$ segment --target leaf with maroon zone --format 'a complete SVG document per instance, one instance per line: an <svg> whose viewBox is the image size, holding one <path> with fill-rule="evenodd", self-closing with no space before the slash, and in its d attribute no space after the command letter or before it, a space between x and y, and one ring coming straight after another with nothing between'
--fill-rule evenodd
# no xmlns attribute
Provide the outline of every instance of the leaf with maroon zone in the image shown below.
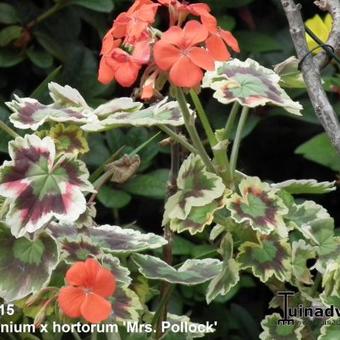
<svg viewBox="0 0 340 340"><path fill-rule="evenodd" d="M152 233L141 233L140 231L128 228L122 228L118 226L105 225L96 227L83 228L81 229L77 228L72 224L63 224L51 223L48 227L53 237L55 237L62 246L65 239L67 241L65 242L76 241L81 237L85 237L85 240L90 240L90 243L98 247L103 251L118 254L137 252L149 249L154 249L159 248L168 243L163 237Z"/></svg>
<svg viewBox="0 0 340 340"><path fill-rule="evenodd" d="M98 258L102 265L111 271L115 277L117 281L117 285L121 288L127 287L131 284L132 280L130 277L130 271L125 267L121 265L119 258L115 257L110 254L104 254L98 257Z"/></svg>
<svg viewBox="0 0 340 340"><path fill-rule="evenodd" d="M12 236L8 227L4 224L0 224L0 246L1 250L0 255L0 297L7 302L21 299L32 293L37 292L47 284L49 280L53 270L59 262L59 255L57 245L54 239L45 233L41 233L34 241L23 237L18 239Z"/></svg>
<svg viewBox="0 0 340 340"><path fill-rule="evenodd" d="M180 126L184 124L184 121L178 103L175 101L168 101L168 98L166 98L158 103L140 110L130 111L118 111L101 120L90 122L82 127L85 131L89 131L91 132L108 130L120 126L150 126L161 125Z"/></svg>
<svg viewBox="0 0 340 340"><path fill-rule="evenodd" d="M143 308L137 295L134 291L128 288L121 288L119 287L116 292L110 300L112 303L113 319L119 323L123 323L127 321L139 321L139 312L143 310Z"/></svg>
<svg viewBox="0 0 340 340"><path fill-rule="evenodd" d="M254 60L249 58L245 61L241 61L237 59L232 59L226 62L217 62L215 70L206 72L203 82L202 87L209 87L215 91L213 96L220 102L224 104L228 104L233 102L237 102L246 107L252 108L269 104L281 107L289 112L297 115L301 115L300 111L304 108L298 102L294 102L279 85L280 77L273 71L262 66Z"/></svg>
<svg viewBox="0 0 340 340"><path fill-rule="evenodd" d="M12 160L4 162L0 169L0 195L10 199L10 208L5 219L11 227L13 235L20 237L27 232L31 233L41 228L53 218L71 222L75 221L86 210L86 201L83 193L93 191L92 185L88 180L89 175L84 163L71 156L66 156L56 159L55 154L55 146L50 136L43 139L33 135L27 135L23 138L19 137L9 143L9 153Z"/></svg>
<svg viewBox="0 0 340 340"><path fill-rule="evenodd" d="M289 211L277 194L278 189L271 188L269 184L260 181L259 177L248 177L242 180L239 185L240 194L234 193L227 201L227 207L231 212L231 216L237 223L248 222L254 230L267 235L274 231L283 237L287 237L288 233L288 229L283 219L283 218Z"/></svg>
<svg viewBox="0 0 340 340"><path fill-rule="evenodd" d="M242 269L250 268L255 276L259 278L264 283L274 276L280 281L286 281L290 279L291 275L291 248L288 239L284 239L275 234L271 234L267 236L262 236L258 243L250 242L246 242L241 245L239 254L236 259Z"/></svg>
<svg viewBox="0 0 340 340"><path fill-rule="evenodd" d="M198 155L191 154L183 163L179 171L177 182L178 191L173 195L169 197L165 205L165 210L162 225L166 225L170 221L174 219L185 220L189 215L193 207L203 207L222 197L225 192L225 187L220 177L215 174L208 171L201 159Z"/></svg>

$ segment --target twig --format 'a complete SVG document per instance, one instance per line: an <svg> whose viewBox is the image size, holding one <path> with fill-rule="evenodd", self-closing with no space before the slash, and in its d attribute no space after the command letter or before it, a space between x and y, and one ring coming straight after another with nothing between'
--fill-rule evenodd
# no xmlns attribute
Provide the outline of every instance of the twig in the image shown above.
<svg viewBox="0 0 340 340"><path fill-rule="evenodd" d="M314 2L320 9L324 11L328 11L331 15L333 19L333 24L332 29L327 42L324 42L328 45L330 45L335 49L335 54L340 53L340 0L320 0ZM326 51L321 51L318 55L313 58L317 66L321 69L327 64L328 58Z"/></svg>
<svg viewBox="0 0 340 340"><path fill-rule="evenodd" d="M284 9L289 23L291 36L294 44L297 55L300 61L304 58L301 68L304 79L309 96L314 109L325 131L339 154L340 154L340 126L334 109L330 103L323 88L319 68L311 55L305 56L309 53L305 36L304 23L300 12L301 8L301 4L296 4L294 0L280 0Z"/></svg>

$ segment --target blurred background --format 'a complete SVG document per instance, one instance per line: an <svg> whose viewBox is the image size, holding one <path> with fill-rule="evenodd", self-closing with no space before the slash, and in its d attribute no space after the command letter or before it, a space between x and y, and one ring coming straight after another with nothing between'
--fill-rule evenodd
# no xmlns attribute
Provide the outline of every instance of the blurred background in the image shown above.
<svg viewBox="0 0 340 340"><path fill-rule="evenodd" d="M36 98L48 104L47 83L51 80L77 88L91 106L96 106L112 98L130 94L133 89L124 89L114 84L103 86L97 82L97 73L101 40L117 15L131 5L133 1L117 0L12 0L0 2L0 119L8 122L9 113L3 103L11 99L13 93ZM265 108L253 110L246 129L240 153L240 170L250 175L255 175L264 180L277 182L293 178L314 178L318 180L339 180L340 160L320 126L304 89L288 90L288 94L304 105L303 117L292 116L277 108ZM162 234L161 222L169 165L169 149L158 144L163 137L159 137L141 152L142 163L137 175L124 185L106 186L100 192L97 207L99 223L125 224L135 221L144 230ZM240 44L241 50L240 59L252 58L269 68L295 54L287 25L279 0L207 0L222 27L233 32ZM244 274L240 283L226 296L207 306L204 299L204 286L176 289L169 309L176 314L189 313L195 321L218 320L220 326L211 339L257 339L260 331L259 324L266 313L271 294L260 282ZM140 128L126 129L117 129L89 138L91 151L83 158L91 170L95 170L124 144L126 153L144 142L157 132ZM185 234L176 237L174 253L177 261L181 263L181 257L195 257L214 249L206 241L206 234L195 238ZM330 64L323 72L326 88L336 111L340 113L340 81L339 70L335 64ZM228 108L216 102L208 91L201 94L215 128L222 127L227 119ZM324 196L309 197L325 206L334 217L338 226L340 219L340 199L338 191ZM301 1L305 20L317 14L317 9L310 0ZM0 158L8 159L7 146L10 137L0 130ZM153 289L141 281L136 284L136 289L144 290L146 301L152 297ZM165 10L158 24L161 28L167 26L167 14Z"/></svg>

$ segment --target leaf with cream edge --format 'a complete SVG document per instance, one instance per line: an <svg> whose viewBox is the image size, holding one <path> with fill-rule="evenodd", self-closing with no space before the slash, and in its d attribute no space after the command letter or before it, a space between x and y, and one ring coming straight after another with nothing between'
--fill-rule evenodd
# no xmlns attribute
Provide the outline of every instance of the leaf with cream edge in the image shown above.
<svg viewBox="0 0 340 340"><path fill-rule="evenodd" d="M334 305L335 307L340 308L340 266L338 262L334 260L330 260L327 264L325 271L322 276L322 283L323 291L320 295L320 300L321 298L322 303L328 306Z"/></svg>
<svg viewBox="0 0 340 340"><path fill-rule="evenodd" d="M187 260L177 269L176 269L160 259L156 257L149 255L134 254L132 258L138 267L139 271L147 278L150 279L166 281L173 284L180 284L189 286L203 283L215 277L222 269L222 262L216 259L205 259L199 260L191 259Z"/></svg>
<svg viewBox="0 0 340 340"><path fill-rule="evenodd" d="M116 293L109 299L112 303L112 317L114 321L119 323L125 325L125 322L130 321L139 321L139 312L143 310L143 308L137 295L134 291L128 288L124 287L118 287Z"/></svg>
<svg viewBox="0 0 340 340"><path fill-rule="evenodd" d="M173 219L185 220L189 215L193 207L203 207L211 203L215 200L219 198L224 194L225 188L221 178L215 174L208 172L199 155L191 154L182 164L178 174L177 183L178 191L168 199L165 205L165 211L162 224L163 226Z"/></svg>
<svg viewBox="0 0 340 340"><path fill-rule="evenodd" d="M117 282L117 285L122 288L127 287L130 285L132 280L130 276L130 271L125 267L121 265L119 258L115 257L110 254L104 254L98 257L98 258L102 265L111 271L115 277Z"/></svg>
<svg viewBox="0 0 340 340"><path fill-rule="evenodd" d="M248 177L240 182L239 187L240 194L234 193L227 201L227 209L230 210L232 218L239 223L248 222L254 230L266 235L275 232L282 237L287 237L288 233L288 230L283 218L288 212L288 208L284 204L282 200L277 196L278 189L273 189L269 184L260 181L259 177Z"/></svg>
<svg viewBox="0 0 340 340"><path fill-rule="evenodd" d="M315 248L310 245L306 243L302 238L297 241L292 241L292 274L295 279L298 283L302 283L308 285L313 283L311 276L310 270L307 266L307 261L310 259L315 259L316 255Z"/></svg>
<svg viewBox="0 0 340 340"><path fill-rule="evenodd" d="M83 124L95 118L91 108L87 104L78 91L68 86L61 86L55 83L50 83L49 85L50 95L54 102L54 103L47 105L41 103L35 99L31 98L21 98L17 96L14 96L14 100L5 104L14 112L9 118L14 126L19 129L29 129L36 130L47 121L60 122L72 122L75 124Z"/></svg>
<svg viewBox="0 0 340 340"><path fill-rule="evenodd" d="M229 233L224 236L224 237L221 243L221 247L220 251L223 257L223 266L222 271L213 278L209 284L206 295L206 299L208 304L212 301L219 295L223 296L229 293L230 290L238 283L240 279L239 272L239 265L233 257L233 242L232 235Z"/></svg>
<svg viewBox="0 0 340 340"><path fill-rule="evenodd" d="M328 319L327 318L327 323L324 324L320 329L320 334L317 340L336 340L340 339L340 331L339 324L340 318L338 317L333 317Z"/></svg>
<svg viewBox="0 0 340 340"><path fill-rule="evenodd" d="M68 242L81 239L88 240L94 245L98 247L103 251L118 254L127 254L140 251L159 248L168 243L163 237L152 233L142 233L138 230L127 228L122 228L118 226L102 225L104 226L81 228L75 228L74 225L51 223L48 228L52 234L62 246L64 241Z"/></svg>
<svg viewBox="0 0 340 340"><path fill-rule="evenodd" d="M242 105L252 108L269 104L281 107L293 114L300 115L303 108L298 102L294 102L279 85L280 77L272 70L264 67L254 60L248 58L245 62L237 59L232 59L226 62L217 62L215 70L206 72L203 81L202 87L209 87L215 91L213 97L223 104L228 104L236 101Z"/></svg>
<svg viewBox="0 0 340 340"><path fill-rule="evenodd" d="M206 205L201 207L192 207L188 216L184 220L178 219L171 219L169 226L172 231L179 233L187 231L192 235L203 232L206 226L210 225L213 221L214 216L215 212L221 209L225 206L225 201L222 197L222 199L217 199Z"/></svg>
<svg viewBox="0 0 340 340"><path fill-rule="evenodd" d="M45 286L48 282L54 269L59 261L59 257L58 248L55 240L45 233L41 233L33 242L25 238L16 238L11 235L10 230L6 225L0 223L0 246L1 250L0 255L0 297L7 302L18 300L23 298L30 294L38 291Z"/></svg>
<svg viewBox="0 0 340 340"><path fill-rule="evenodd" d="M283 282L289 280L291 276L291 248L288 239L284 239L275 234L269 234L271 235L261 237L259 243L247 242L241 245L239 254L236 259L239 264L241 269L245 269L250 268L255 276L259 278L262 282L266 282L273 276L277 278L278 280Z"/></svg>
<svg viewBox="0 0 340 340"><path fill-rule="evenodd" d="M340 257L340 238L334 236L334 221L330 216L326 209L312 201L306 201L301 204L296 205L296 204L291 207L289 213L286 217L287 222L292 227L300 231L307 243L314 247L318 256L318 259L314 267L320 272L323 273L329 259L336 259Z"/></svg>
<svg viewBox="0 0 340 340"><path fill-rule="evenodd" d="M102 131L121 126L150 126L161 125L180 126L184 124L184 122L179 105L176 101L168 101L167 97L158 103L137 111L126 111L124 112L118 111L108 116L102 120L99 120L91 122L82 126L83 130L91 132Z"/></svg>
<svg viewBox="0 0 340 340"><path fill-rule="evenodd" d="M275 313L274 314L268 315L262 320L261 324L264 331L258 336L262 340L302 340L302 331L304 327L303 319L293 318L294 323L288 324L283 324L278 321L282 319L281 314Z"/></svg>
<svg viewBox="0 0 340 340"><path fill-rule="evenodd" d="M6 218L7 223L11 226L13 235L22 236L27 232L31 233L41 228L53 218L71 222L75 221L86 210L86 201L83 192L93 192L93 187L88 180L89 174L84 163L71 156L66 156L56 159L54 142L50 137L40 138L34 135L27 135L23 138L19 137L9 143L9 154L12 160L5 162L0 168L0 195L10 199L10 208Z"/></svg>
<svg viewBox="0 0 340 340"><path fill-rule="evenodd" d="M283 189L291 194L325 194L336 190L335 181L331 182L327 181L323 182L319 182L313 179L307 179L299 180L294 179L288 180L283 182L272 184L272 187L278 189Z"/></svg>

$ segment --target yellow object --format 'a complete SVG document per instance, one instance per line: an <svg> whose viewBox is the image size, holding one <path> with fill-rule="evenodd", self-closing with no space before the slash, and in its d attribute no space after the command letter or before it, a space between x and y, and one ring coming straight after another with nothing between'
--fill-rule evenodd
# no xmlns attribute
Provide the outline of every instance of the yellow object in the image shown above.
<svg viewBox="0 0 340 340"><path fill-rule="evenodd" d="M331 15L327 14L323 20L319 15L315 15L313 18L309 19L305 22L305 24L319 39L325 43L326 43L329 37L329 35L331 31L333 23L333 19ZM306 38L309 50L311 50L317 47L319 43L315 42L306 32ZM320 52L322 48L319 48L314 51L313 50L313 54L316 54Z"/></svg>

